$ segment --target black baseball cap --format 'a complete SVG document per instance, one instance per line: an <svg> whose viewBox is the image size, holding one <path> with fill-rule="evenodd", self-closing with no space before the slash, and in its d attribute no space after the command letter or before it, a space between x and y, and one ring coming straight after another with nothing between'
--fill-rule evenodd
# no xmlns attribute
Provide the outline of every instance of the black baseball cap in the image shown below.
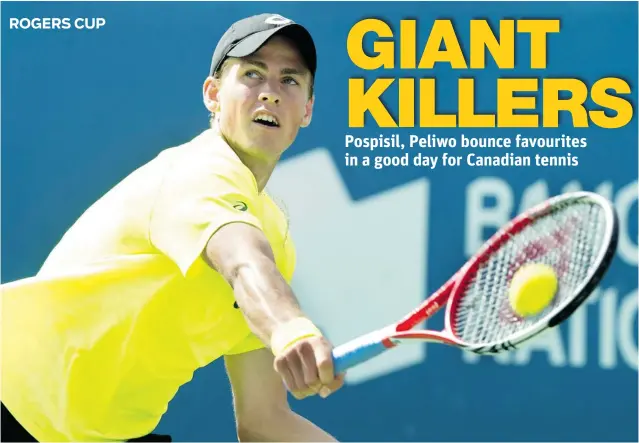
<svg viewBox="0 0 639 443"><path fill-rule="evenodd" d="M218 70L227 57L244 57L252 54L258 50L275 34L288 36L297 47L309 70L314 78L317 64L316 51L313 39L307 29L289 19L277 14L265 13L248 17L235 22L223 35L217 45L213 55L210 72L211 77Z"/></svg>

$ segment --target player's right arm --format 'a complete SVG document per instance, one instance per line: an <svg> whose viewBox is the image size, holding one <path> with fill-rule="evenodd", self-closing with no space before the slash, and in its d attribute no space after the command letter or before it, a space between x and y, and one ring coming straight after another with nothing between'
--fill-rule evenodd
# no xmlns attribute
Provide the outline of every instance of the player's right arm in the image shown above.
<svg viewBox="0 0 639 443"><path fill-rule="evenodd" d="M294 293L277 268L271 248L263 232L255 227L245 223L229 223L218 230L210 239L204 252L204 260L225 278L233 288L237 303L244 315L251 330L265 343L271 344L271 349L278 354L274 364L289 389L297 399L315 393L322 386L326 387L322 395L327 395L342 385L342 378L334 376L331 345L305 316ZM289 342L293 342L283 350L277 349L285 346Z"/></svg>
<svg viewBox="0 0 639 443"><path fill-rule="evenodd" d="M287 400L286 391L279 376L273 369L273 356L268 349L259 349L246 352L242 352L225 356L225 365L228 377L231 383L232 394L238 440L242 442L249 441L295 441L300 442L304 441L313 442L336 441L334 437L307 419L293 411L290 407Z"/></svg>

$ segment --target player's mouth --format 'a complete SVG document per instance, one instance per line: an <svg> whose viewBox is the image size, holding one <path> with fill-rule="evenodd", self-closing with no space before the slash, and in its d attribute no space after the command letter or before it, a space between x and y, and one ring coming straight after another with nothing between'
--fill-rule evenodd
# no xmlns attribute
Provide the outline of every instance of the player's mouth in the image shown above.
<svg viewBox="0 0 639 443"><path fill-rule="evenodd" d="M279 128L280 124L276 116L267 112L263 111L259 111L253 115L253 122L265 127L272 128Z"/></svg>

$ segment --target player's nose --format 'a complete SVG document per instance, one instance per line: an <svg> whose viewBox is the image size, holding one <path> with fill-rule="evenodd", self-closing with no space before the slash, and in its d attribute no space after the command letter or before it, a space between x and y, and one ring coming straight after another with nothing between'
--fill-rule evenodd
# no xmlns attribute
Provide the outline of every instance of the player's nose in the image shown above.
<svg viewBox="0 0 639 443"><path fill-rule="evenodd" d="M281 96L278 89L280 87L278 79L269 79L263 83L261 91L259 95L259 101L278 105L281 101Z"/></svg>
<svg viewBox="0 0 639 443"><path fill-rule="evenodd" d="M259 97L259 101L271 103L275 104L279 104L281 100L281 97L274 91L270 90L268 91L264 91L260 93Z"/></svg>

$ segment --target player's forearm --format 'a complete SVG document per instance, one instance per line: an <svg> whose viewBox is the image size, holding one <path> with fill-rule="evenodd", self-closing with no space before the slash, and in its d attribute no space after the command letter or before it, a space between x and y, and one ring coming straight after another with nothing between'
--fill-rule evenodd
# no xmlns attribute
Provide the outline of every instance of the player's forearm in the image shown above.
<svg viewBox="0 0 639 443"><path fill-rule="evenodd" d="M254 333L266 343L270 342L272 334L279 326L295 318L304 316L297 299L291 289L278 270L274 262L269 257L265 256L238 267L235 273L232 283L237 303L242 310L247 322Z"/></svg>
<svg viewBox="0 0 639 443"><path fill-rule="evenodd" d="M281 413L269 420L262 421L259 426L247 427L238 427L238 437L239 441L276 441L281 442L285 441L308 442L333 442L337 441L334 437L305 418L290 410Z"/></svg>
<svg viewBox="0 0 639 443"><path fill-rule="evenodd" d="M276 355L288 346L303 338L320 335L320 331L305 317L293 292L277 268L271 246L262 231L244 223L228 223L211 237L204 252L205 261L223 276L233 287L237 303L242 311L251 329L264 343L269 345Z"/></svg>

